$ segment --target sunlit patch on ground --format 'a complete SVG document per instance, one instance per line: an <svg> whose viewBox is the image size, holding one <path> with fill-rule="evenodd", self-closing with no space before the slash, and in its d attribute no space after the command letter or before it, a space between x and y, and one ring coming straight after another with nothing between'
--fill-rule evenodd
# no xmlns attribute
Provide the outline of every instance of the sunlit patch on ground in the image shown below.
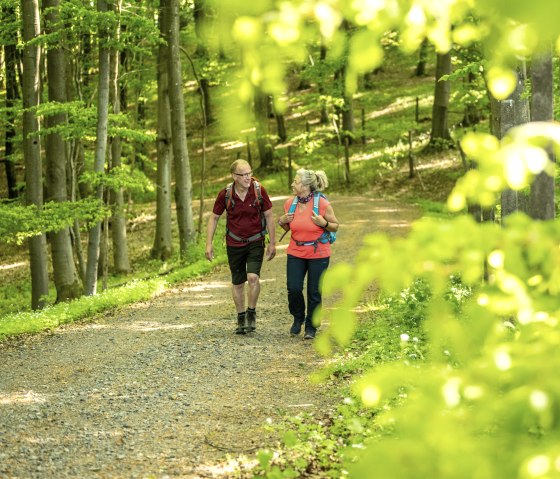
<svg viewBox="0 0 560 479"><path fill-rule="evenodd" d="M33 391L28 391L23 393L22 392L6 393L0 393L0 405L17 404L45 403L48 401L44 395L36 393Z"/></svg>
<svg viewBox="0 0 560 479"><path fill-rule="evenodd" d="M27 266L28 263L26 262L19 262L11 264L0 265L0 270L7 270Z"/></svg>
<svg viewBox="0 0 560 479"><path fill-rule="evenodd" d="M149 331L170 330L178 330L191 328L195 325L189 324L180 324L176 325L172 324L165 324L158 322L138 322L122 327L122 329L145 332Z"/></svg>

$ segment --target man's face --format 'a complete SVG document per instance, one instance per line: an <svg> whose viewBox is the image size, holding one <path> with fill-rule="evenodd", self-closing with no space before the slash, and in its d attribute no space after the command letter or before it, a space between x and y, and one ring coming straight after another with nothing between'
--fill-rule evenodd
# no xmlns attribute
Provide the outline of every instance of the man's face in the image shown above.
<svg viewBox="0 0 560 479"><path fill-rule="evenodd" d="M238 167L236 172L232 173L232 176L235 183L238 186L245 189L249 187L250 185L252 174L251 167L248 165Z"/></svg>

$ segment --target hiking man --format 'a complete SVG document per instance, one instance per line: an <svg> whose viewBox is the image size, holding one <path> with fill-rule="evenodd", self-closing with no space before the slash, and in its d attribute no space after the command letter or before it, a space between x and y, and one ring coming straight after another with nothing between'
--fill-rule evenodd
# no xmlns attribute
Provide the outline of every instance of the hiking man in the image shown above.
<svg viewBox="0 0 560 479"><path fill-rule="evenodd" d="M276 253L275 242L275 227L273 219L272 204L264 187L253 177L250 164L244 160L236 160L231 166L232 183L219 192L207 225L206 257L210 262L214 258L213 239L220 216L226 210L226 242L228 261L232 277L232 294L237 313L237 335L255 331L256 327L256 306L260 291L260 272L265 251L265 239L268 230L269 242L266 248L267 261L273 259ZM245 285L247 281L247 309L245 309Z"/></svg>

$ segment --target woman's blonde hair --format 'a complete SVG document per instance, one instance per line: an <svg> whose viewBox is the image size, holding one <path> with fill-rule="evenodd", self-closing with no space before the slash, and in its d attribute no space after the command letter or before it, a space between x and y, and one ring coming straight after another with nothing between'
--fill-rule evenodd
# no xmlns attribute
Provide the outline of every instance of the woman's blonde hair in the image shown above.
<svg viewBox="0 0 560 479"><path fill-rule="evenodd" d="M298 169L296 175L300 177L301 182L304 186L308 186L312 192L315 191L322 191L328 187L328 179L325 172L321 170L316 171L303 169Z"/></svg>

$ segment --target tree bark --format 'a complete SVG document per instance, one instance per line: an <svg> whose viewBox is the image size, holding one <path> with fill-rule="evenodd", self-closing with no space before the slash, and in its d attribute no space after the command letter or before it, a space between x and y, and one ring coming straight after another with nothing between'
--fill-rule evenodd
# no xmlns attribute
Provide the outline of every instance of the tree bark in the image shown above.
<svg viewBox="0 0 560 479"><path fill-rule="evenodd" d="M43 187L42 164L39 135L39 123L33 109L39 104L40 92L40 50L36 43L32 44L29 43L40 35L40 21L38 0L22 0L21 6L22 12L24 46L23 51L23 146L25 162L26 201L27 205L34 205L41 211L43 204ZM48 281L46 239L45 235L41 234L29 239L29 245L32 291L32 309L39 309L45 306L45 298L48 293Z"/></svg>
<svg viewBox="0 0 560 479"><path fill-rule="evenodd" d="M186 258L187 247L195 238L194 222L192 208L192 184L187 143L187 134L186 130L184 100L182 88L182 66L180 54L179 7L179 0L162 0L161 4L169 9L169 27L166 37L169 49L168 65L170 105L171 109L173 156L174 160L176 185L175 196L179 234L180 254L182 259Z"/></svg>
<svg viewBox="0 0 560 479"><path fill-rule="evenodd" d="M510 128L528 122L530 117L529 112L529 105L527 99L523 97L525 85L525 76L522 70L518 68L518 78L517 85L515 90L508 99L499 101L491 96L491 112L492 116L491 127L492 134L501 140ZM501 212L502 224L508 215L516 211L527 211L528 207L528 198L521 192L507 189L501 193Z"/></svg>
<svg viewBox="0 0 560 479"><path fill-rule="evenodd" d="M426 75L426 68L428 49L429 42L426 37L422 42L419 49L419 57L417 65L415 71L415 77L421 77Z"/></svg>
<svg viewBox="0 0 560 479"><path fill-rule="evenodd" d="M553 69L551 52L533 60L531 67L532 91L531 102L531 121L553 121ZM531 186L529 206L529 213L532 218L540 220L550 220L555 218L555 192L554 177L542 171L535 179ZM552 161L556 161L551 147L549 149L549 157Z"/></svg>
<svg viewBox="0 0 560 479"><path fill-rule="evenodd" d="M106 43L108 39L108 34L107 27L100 27L99 34L99 76L98 85L97 108L96 147L95 153L94 168L94 172L100 175L104 172L107 150L108 115L109 97L110 59L110 52ZM97 276L100 251L101 227L100 221L89 230L87 257L85 292L86 295L95 295L97 290ZM97 0L97 9L99 13L103 13L107 12L107 2L104 0ZM103 185L98 185L96 189L96 196L101 204L103 201Z"/></svg>
<svg viewBox="0 0 560 479"><path fill-rule="evenodd" d="M268 129L268 95L264 94L259 88L255 88L254 95L254 107L255 123L257 147L259 153L260 165L261 170L271 168L273 164L274 152L273 146L271 142L270 135Z"/></svg>
<svg viewBox="0 0 560 479"><path fill-rule="evenodd" d="M448 125L448 114L450 95L450 85L449 81L440 79L445 75L450 75L452 70L451 61L451 51L444 54L437 54L436 67L434 101L432 113L432 127L429 145L431 149L439 150L449 147L448 143L451 141L451 137Z"/></svg>
<svg viewBox="0 0 560 479"><path fill-rule="evenodd" d="M9 38L4 46L6 93L5 103L6 107L5 150L4 161L8 192L8 198L14 199L18 197L17 178L14 160L12 156L14 152L14 142L16 135L15 125L16 117L14 107L20 97L17 78L17 72L18 56L15 37L11 41ZM2 8L2 18L5 23L15 23L16 19L15 8L12 6L6 6Z"/></svg>
<svg viewBox="0 0 560 479"><path fill-rule="evenodd" d="M127 274L130 270L127 240L125 208L123 187L109 190L109 201L112 207L111 229L113 248L113 257L114 271L118 274ZM121 89L119 83L119 76L120 56L118 51L114 50L111 55L110 67L111 71L109 95L113 113L117 115L121 113ZM110 138L111 152L111 169L119 169L122 165L122 149L121 138L117 135ZM116 15L120 15L121 5L121 0L117 0L113 6L116 11ZM117 25L117 42L119 36L118 27Z"/></svg>
<svg viewBox="0 0 560 479"><path fill-rule="evenodd" d="M61 112L47 117L45 121L47 128L56 130L46 135L47 193L47 197L49 201L60 203L68 201L67 178L67 146L62 134L56 131L67 124L67 117L65 113ZM57 293L56 301L60 302L77 298L82 294L82 288L73 258L73 252L70 231L69 227L49 234L52 254L53 277ZM48 97L50 102L62 104L67 103L66 90L66 60L64 51L60 45L49 45L47 52L47 65ZM46 33L53 33L59 23L59 9L60 0L43 0L43 6L46 11Z"/></svg>
<svg viewBox="0 0 560 479"><path fill-rule="evenodd" d="M156 205L156 228L154 241L150 257L163 261L167 260L173 253L171 223L171 171L172 151L171 146L172 140L169 96L168 53L168 47L162 43L158 49L157 77L158 97L157 109L158 114L157 119L158 130L157 137L157 162ZM164 37L169 28L169 9L161 7L158 20L161 36Z"/></svg>

